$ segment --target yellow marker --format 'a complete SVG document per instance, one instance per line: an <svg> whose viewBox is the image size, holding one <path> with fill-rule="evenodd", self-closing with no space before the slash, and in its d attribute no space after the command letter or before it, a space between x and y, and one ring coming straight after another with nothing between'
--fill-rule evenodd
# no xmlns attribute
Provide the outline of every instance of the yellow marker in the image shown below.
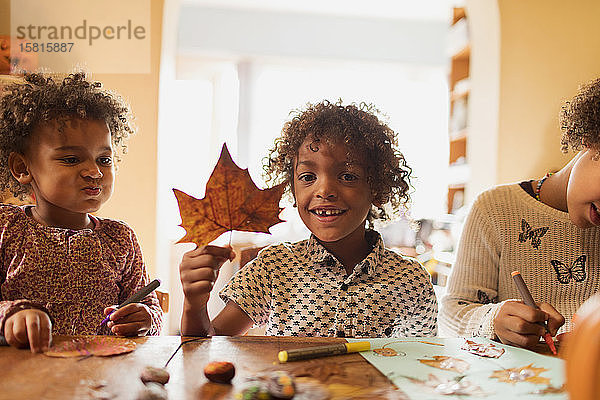
<svg viewBox="0 0 600 400"><path fill-rule="evenodd" d="M362 342L343 343L321 346L303 348L284 351L280 351L278 354L278 360L282 363L299 360L309 359L323 357L371 350L370 349L370 342L366 341L360 341Z"/></svg>

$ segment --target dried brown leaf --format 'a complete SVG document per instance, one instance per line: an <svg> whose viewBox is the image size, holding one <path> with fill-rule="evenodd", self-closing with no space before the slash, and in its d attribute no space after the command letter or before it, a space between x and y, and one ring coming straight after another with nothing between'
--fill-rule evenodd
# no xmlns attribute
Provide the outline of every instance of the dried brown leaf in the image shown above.
<svg viewBox="0 0 600 400"><path fill-rule="evenodd" d="M468 351L468 352L482 357L498 358L506 351L502 348L498 347L491 343L487 344L479 343L465 339L465 343L461 347L461 349Z"/></svg>
<svg viewBox="0 0 600 400"><path fill-rule="evenodd" d="M107 337L99 336L90 336L73 339L61 342L49 348L44 354L51 357L61 357L66 358L71 357L92 356L109 356L131 352L136 349L136 342L127 339L108 336Z"/></svg>
<svg viewBox="0 0 600 400"><path fill-rule="evenodd" d="M234 163L227 148L224 143L219 160L207 183L204 198L197 199L177 189L173 189L177 199L182 220L181 226L186 230L186 235L177 242L190 242L203 246L218 238L221 234L231 230L269 233L269 227L283 221L278 217L281 210L279 202L283 194L286 183L282 183L272 188L261 190L255 185L250 176L247 169L241 169Z"/></svg>

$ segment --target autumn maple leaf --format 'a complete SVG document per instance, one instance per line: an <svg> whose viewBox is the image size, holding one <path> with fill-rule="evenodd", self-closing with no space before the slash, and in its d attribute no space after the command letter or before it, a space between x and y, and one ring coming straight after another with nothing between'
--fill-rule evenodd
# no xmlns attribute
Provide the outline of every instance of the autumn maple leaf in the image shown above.
<svg viewBox="0 0 600 400"><path fill-rule="evenodd" d="M186 231L186 235L176 243L191 242L203 246L218 238L221 234L232 230L269 233L268 228L282 221L279 217L279 213L283 210L279 206L279 202L283 194L286 183L282 183L272 188L262 190L257 187L252 180L247 169L241 169L233 161L225 143L224 143L219 160L206 185L205 195L204 199L197 199L177 189L173 189L177 199L182 221L181 225Z"/></svg>

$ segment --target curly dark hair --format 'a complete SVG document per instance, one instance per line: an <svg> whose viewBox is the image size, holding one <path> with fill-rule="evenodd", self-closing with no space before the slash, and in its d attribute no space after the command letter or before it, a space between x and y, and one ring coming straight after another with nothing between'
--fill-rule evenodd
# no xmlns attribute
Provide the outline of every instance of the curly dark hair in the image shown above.
<svg viewBox="0 0 600 400"><path fill-rule="evenodd" d="M378 205L371 208L367 220L371 226L375 219L388 220L392 218L384 207L388 202L391 206L391 214L398 214L402 207L406 207L410 199L409 193L411 168L407 164L403 154L397 150L397 137L393 130L377 117L382 115L373 105L364 103L343 105L340 99L336 104L325 100L317 104L308 103L305 109L291 111L292 118L284 124L281 136L275 140L274 146L270 150L263 167L266 180L271 183L288 182L287 190L293 195L293 179L294 163L301 145L307 137L312 137L316 143L322 140L331 143L341 141L347 145L347 153L350 158L356 158L364 163L374 201Z"/></svg>
<svg viewBox="0 0 600 400"><path fill-rule="evenodd" d="M566 153L570 147L573 151L578 151L585 147L592 148L600 153L600 77L590 82L579 87L577 94L570 100L565 102L560 113L560 124L563 134L561 140L561 150Z"/></svg>
<svg viewBox="0 0 600 400"><path fill-rule="evenodd" d="M52 120L75 117L105 121L109 129L115 152L115 160L120 161L120 154L126 153L126 142L130 135L134 133L133 118L129 107L119 95L103 89L101 82L91 82L83 71L69 75L57 83L50 74L38 73L26 74L21 82L9 84L0 92L0 191L10 191L16 197L21 198L30 192L30 187L22 185L12 177L8 164L8 158L11 152L24 153L32 132L39 126ZM62 131L60 122L58 130Z"/></svg>

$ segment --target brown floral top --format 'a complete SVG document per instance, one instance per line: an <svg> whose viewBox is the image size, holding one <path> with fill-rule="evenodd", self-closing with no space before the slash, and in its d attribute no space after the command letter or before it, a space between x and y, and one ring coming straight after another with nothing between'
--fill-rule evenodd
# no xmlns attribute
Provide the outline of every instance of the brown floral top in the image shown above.
<svg viewBox="0 0 600 400"><path fill-rule="evenodd" d="M139 245L132 229L123 222L94 217L95 229L74 230L44 226L27 216L24 208L0 203L0 334L4 333L4 323L9 316L23 309L36 308L46 311L53 320L53 334L111 334L105 324L99 329L105 307L121 303L149 282ZM159 335L162 323L162 312L154 291L141 302L150 308L152 316L152 326L147 335Z"/></svg>

